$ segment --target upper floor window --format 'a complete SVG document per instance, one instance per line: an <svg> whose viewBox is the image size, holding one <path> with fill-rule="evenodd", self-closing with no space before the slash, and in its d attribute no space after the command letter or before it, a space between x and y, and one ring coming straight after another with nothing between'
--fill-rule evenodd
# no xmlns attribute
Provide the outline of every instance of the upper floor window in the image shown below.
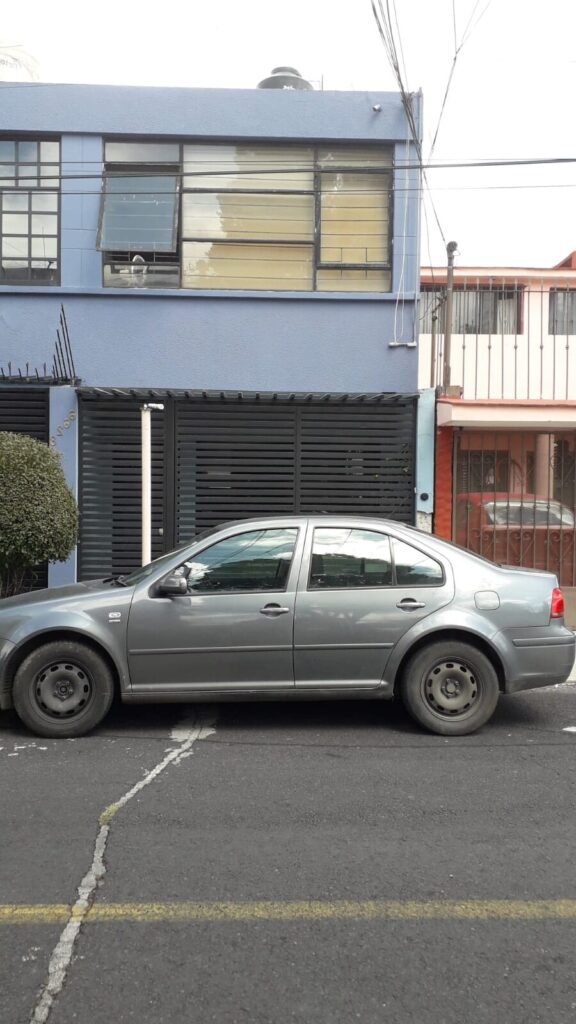
<svg viewBox="0 0 576 1024"><path fill-rule="evenodd" d="M59 280L58 251L60 168L60 144L58 140L40 139L11 139L1 138L0 143L0 284L57 284Z"/></svg>
<svg viewBox="0 0 576 1024"><path fill-rule="evenodd" d="M549 323L548 334L553 335L576 335L576 289L551 289L549 296Z"/></svg>
<svg viewBox="0 0 576 1024"><path fill-rule="evenodd" d="M110 286L179 286L191 289L231 289L277 291L387 291L391 290L390 245L392 148L311 147L274 145L106 143L106 173L98 247L104 251L104 284Z"/></svg>
<svg viewBox="0 0 576 1024"><path fill-rule="evenodd" d="M453 334L519 334L519 302L522 294L514 289L492 288L458 288L453 290L452 330ZM436 317L435 332L443 331L446 291L422 289L420 333L433 333L433 318Z"/></svg>
<svg viewBox="0 0 576 1024"><path fill-rule="evenodd" d="M180 148L179 144L114 142L105 144L106 168L97 246L105 252L104 269L104 285L112 287L179 287L178 228L178 211L180 180Z"/></svg>

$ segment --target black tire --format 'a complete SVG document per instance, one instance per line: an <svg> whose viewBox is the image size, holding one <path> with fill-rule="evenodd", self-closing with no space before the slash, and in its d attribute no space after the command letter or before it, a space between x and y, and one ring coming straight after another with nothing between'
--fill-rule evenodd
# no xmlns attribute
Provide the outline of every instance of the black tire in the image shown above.
<svg viewBox="0 0 576 1024"><path fill-rule="evenodd" d="M13 688L14 705L19 718L35 735L52 738L68 738L81 736L92 730L103 720L111 705L114 693L114 680L110 668L104 659L90 647L80 642L68 641L57 641L42 645L25 658L16 673Z"/></svg>
<svg viewBox="0 0 576 1024"><path fill-rule="evenodd" d="M481 728L492 717L499 698L499 683L494 667L486 656L472 645L448 640L431 644L415 654L406 665L401 686L401 695L408 712L426 729L439 735L458 736L470 734Z"/></svg>

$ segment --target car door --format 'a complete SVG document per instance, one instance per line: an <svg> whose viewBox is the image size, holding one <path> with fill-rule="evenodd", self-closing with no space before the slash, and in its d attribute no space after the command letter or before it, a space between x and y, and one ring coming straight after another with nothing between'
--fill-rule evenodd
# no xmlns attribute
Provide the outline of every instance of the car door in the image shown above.
<svg viewBox="0 0 576 1024"><path fill-rule="evenodd" d="M134 595L127 630L128 658L133 692L171 691L175 694L195 690L273 690L293 687L293 621L296 583L302 550L306 522L270 528L237 530L200 548L193 548L173 572L187 579L187 594L165 597L157 585L142 582Z"/></svg>
<svg viewBox="0 0 576 1024"><path fill-rule="evenodd" d="M379 686L388 659L395 644L414 623L450 601L453 595L453 586L439 562L417 547L377 529L351 526L316 526L310 530L302 565L296 602L294 644L295 677L296 687L355 688Z"/></svg>

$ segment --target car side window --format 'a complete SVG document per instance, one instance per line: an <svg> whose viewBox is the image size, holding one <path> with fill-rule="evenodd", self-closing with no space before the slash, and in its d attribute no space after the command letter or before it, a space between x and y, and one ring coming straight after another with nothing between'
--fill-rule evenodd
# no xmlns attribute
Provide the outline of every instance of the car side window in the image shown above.
<svg viewBox="0 0 576 1024"><path fill-rule="evenodd" d="M442 566L432 558L419 550L404 542L394 539L393 545L396 581L398 586L432 586L441 584L444 580Z"/></svg>
<svg viewBox="0 0 576 1024"><path fill-rule="evenodd" d="M176 570L176 575L183 575L187 578L188 594L203 594L223 592L247 592L282 591L286 589L298 532L297 528L252 531L224 539L200 552L196 557L185 562Z"/></svg>
<svg viewBox="0 0 576 1024"><path fill-rule="evenodd" d="M386 535L369 530L341 528L317 528L314 532L309 583L309 589L330 589L391 586L393 580L392 565L389 539Z"/></svg>

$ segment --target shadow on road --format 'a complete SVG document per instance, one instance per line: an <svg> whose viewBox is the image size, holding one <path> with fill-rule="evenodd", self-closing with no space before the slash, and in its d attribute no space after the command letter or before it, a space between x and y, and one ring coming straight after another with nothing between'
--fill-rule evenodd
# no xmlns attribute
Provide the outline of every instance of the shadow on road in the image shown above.
<svg viewBox="0 0 576 1024"><path fill-rule="evenodd" d="M218 735L231 731L257 732L302 732L383 730L387 733L444 741L443 737L436 737L420 728L408 715L400 700L312 701L303 700L289 701L228 702L208 704L166 704L124 705L116 702L103 725L91 735L119 738L130 735L169 738L172 729L184 720L191 720L203 707L216 715ZM554 700L554 691L534 691L513 696L502 696L491 722L478 735L486 736L488 732L499 733L516 729L544 730L549 726L548 699ZM22 726L14 711L0 713L0 735L15 740L30 739L31 734Z"/></svg>

